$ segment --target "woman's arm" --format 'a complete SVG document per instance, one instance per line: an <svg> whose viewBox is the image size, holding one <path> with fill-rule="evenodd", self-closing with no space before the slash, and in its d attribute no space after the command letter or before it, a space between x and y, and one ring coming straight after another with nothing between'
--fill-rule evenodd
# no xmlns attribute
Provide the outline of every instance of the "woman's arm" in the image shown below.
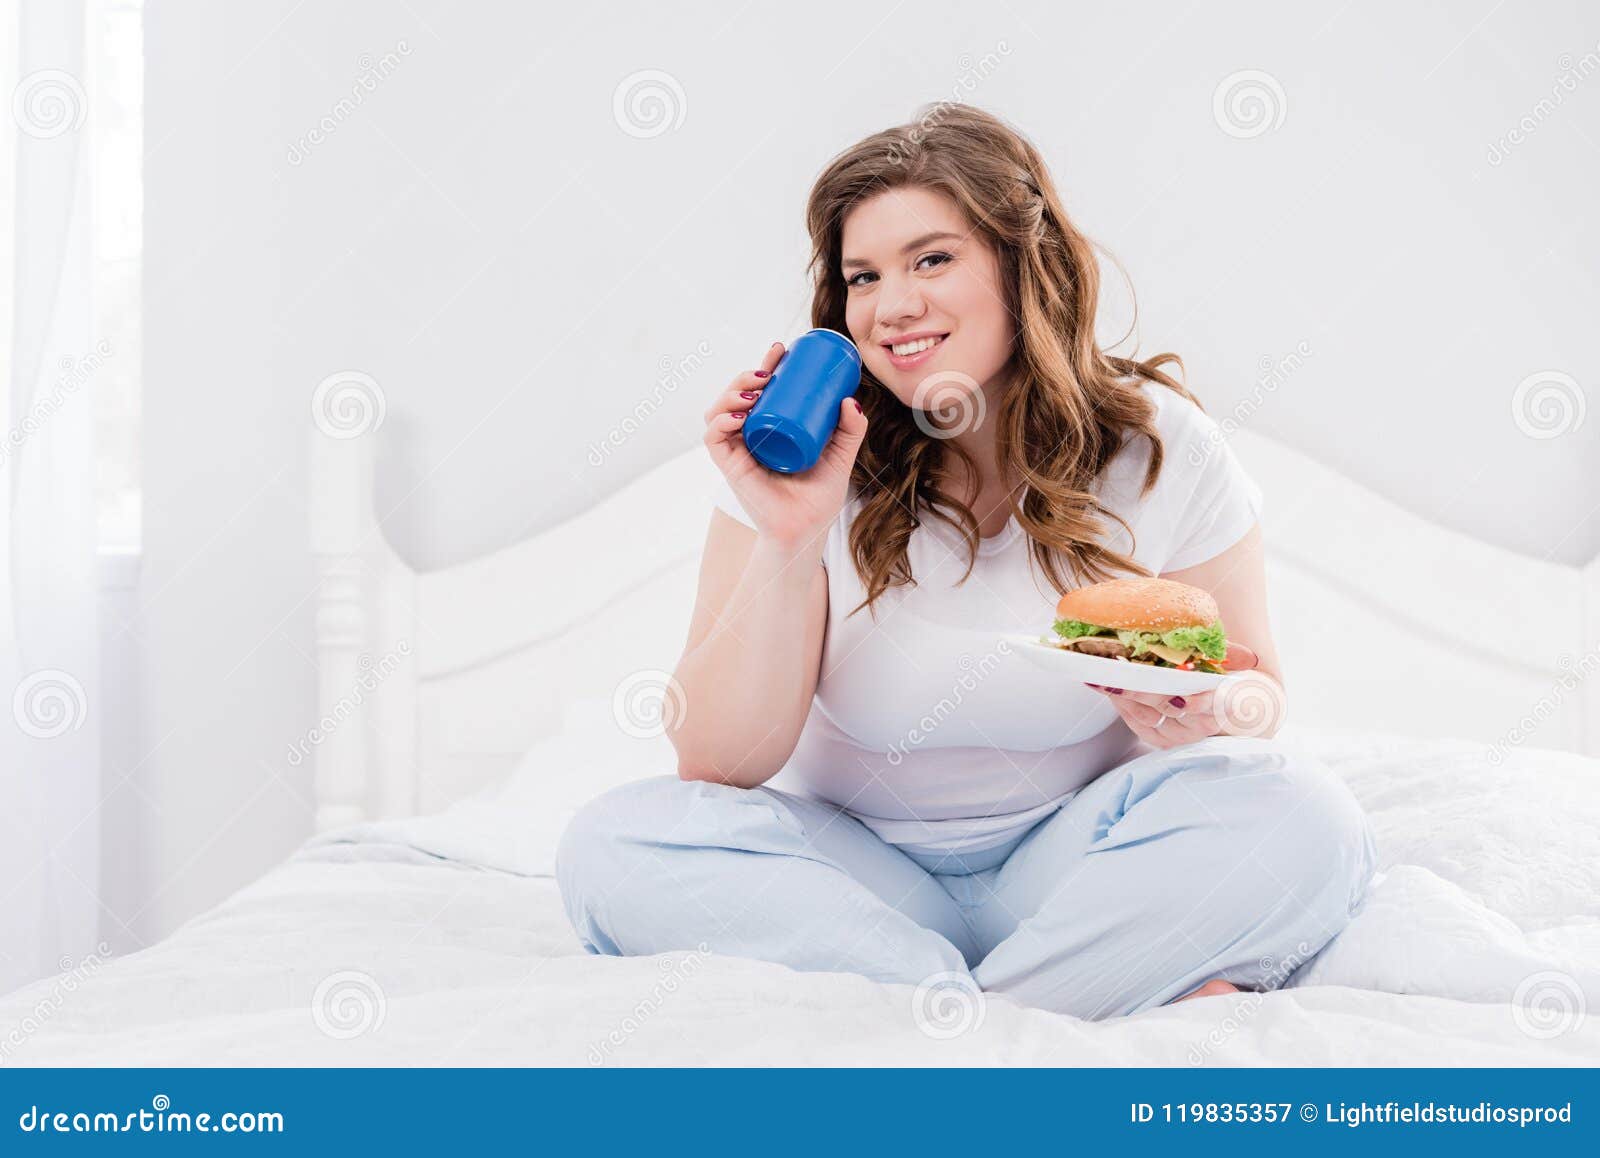
<svg viewBox="0 0 1600 1158"><path fill-rule="evenodd" d="M1209 592L1217 602L1229 643L1242 643L1255 654L1257 661L1253 669L1282 683L1280 663L1271 634L1268 618L1264 551L1260 527L1258 523L1235 545L1214 558L1196 566L1164 574L1161 578L1182 582Z"/></svg>
<svg viewBox="0 0 1600 1158"><path fill-rule="evenodd" d="M695 607L685 651L674 672L684 706L668 734L678 753L680 778L755 787L777 774L796 746L817 685L828 606L828 589L819 546L794 548L769 539L717 509L708 532Z"/></svg>
<svg viewBox="0 0 1600 1158"><path fill-rule="evenodd" d="M795 474L780 474L760 465L743 445L742 424L786 350L775 341L762 357L759 369L739 374L706 410L704 443L749 521L744 523L720 509L714 510L702 559L696 602L686 645L673 676L682 708L669 723L669 736L678 754L680 778L755 787L774 776L788 760L798 741L817 686L828 611L827 573L821 561L828 533L845 505L854 461L865 438L868 421L854 397L841 401L837 423L814 467Z"/></svg>
<svg viewBox="0 0 1600 1158"><path fill-rule="evenodd" d="M1285 701L1280 662L1272 639L1267 610L1265 564L1259 523L1232 547L1207 562L1160 576L1207 590L1217 602L1230 646L1230 669L1242 668L1233 649L1242 645L1246 660L1252 652L1256 662L1251 670L1269 682L1257 683L1248 696L1225 693L1219 702L1215 691L1175 697L1101 688L1137 737L1156 748L1169 748L1217 734L1274 735L1283 720Z"/></svg>

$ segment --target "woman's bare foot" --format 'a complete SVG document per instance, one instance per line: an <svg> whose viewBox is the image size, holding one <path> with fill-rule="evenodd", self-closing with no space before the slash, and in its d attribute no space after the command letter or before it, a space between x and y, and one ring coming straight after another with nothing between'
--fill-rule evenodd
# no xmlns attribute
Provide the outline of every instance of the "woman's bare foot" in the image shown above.
<svg viewBox="0 0 1600 1158"><path fill-rule="evenodd" d="M1240 992L1239 987L1220 979L1215 979L1204 984L1195 990L1189 993L1174 999L1172 1003L1195 998L1229 994Z"/></svg>

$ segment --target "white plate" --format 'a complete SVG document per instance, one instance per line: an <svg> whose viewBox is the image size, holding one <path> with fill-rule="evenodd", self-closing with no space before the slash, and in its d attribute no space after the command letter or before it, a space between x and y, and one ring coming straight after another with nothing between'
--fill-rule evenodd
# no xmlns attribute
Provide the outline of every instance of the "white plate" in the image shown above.
<svg viewBox="0 0 1600 1158"><path fill-rule="evenodd" d="M1038 667L1072 679L1107 687L1158 694L1181 695L1212 690L1229 681L1242 678L1242 673L1220 675L1107 658L1063 649L1041 641L1039 636L1015 633L1004 636L1005 641Z"/></svg>

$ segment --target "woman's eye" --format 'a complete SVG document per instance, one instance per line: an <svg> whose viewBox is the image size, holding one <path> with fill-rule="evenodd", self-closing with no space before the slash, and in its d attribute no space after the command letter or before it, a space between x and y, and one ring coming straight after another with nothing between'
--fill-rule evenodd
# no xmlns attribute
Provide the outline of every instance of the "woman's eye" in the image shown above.
<svg viewBox="0 0 1600 1158"><path fill-rule="evenodd" d="M953 260L953 255L942 252L934 252L920 256L914 264L913 269L937 268ZM871 283L863 278L875 279L876 275L868 271L862 271L845 280L848 288L859 288ZM934 265L925 267L924 263L933 261Z"/></svg>

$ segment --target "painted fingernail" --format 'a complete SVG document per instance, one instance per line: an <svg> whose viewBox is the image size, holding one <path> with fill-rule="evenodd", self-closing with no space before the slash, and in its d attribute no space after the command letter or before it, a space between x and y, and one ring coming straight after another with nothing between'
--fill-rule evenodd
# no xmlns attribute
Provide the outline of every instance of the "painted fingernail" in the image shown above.
<svg viewBox="0 0 1600 1158"><path fill-rule="evenodd" d="M739 392L739 396L747 400L753 400L757 398L756 392L746 391Z"/></svg>
<svg viewBox="0 0 1600 1158"><path fill-rule="evenodd" d="M851 400L856 409L858 414L863 412L862 408L858 400L852 398Z"/></svg>
<svg viewBox="0 0 1600 1158"><path fill-rule="evenodd" d="M1169 702L1173 707L1184 708L1186 705L1186 700L1180 696L1174 696L1170 698Z"/></svg>
<svg viewBox="0 0 1600 1158"><path fill-rule="evenodd" d="M732 416L738 419L742 419L746 417L746 412L732 412Z"/></svg>
<svg viewBox="0 0 1600 1158"><path fill-rule="evenodd" d="M1086 683L1085 687L1086 686L1092 689L1097 690L1103 690L1100 685L1095 685L1091 683Z"/></svg>
<svg viewBox="0 0 1600 1158"><path fill-rule="evenodd" d="M1122 689L1111 687L1104 689L1112 695L1122 695Z"/></svg>
<svg viewBox="0 0 1600 1158"><path fill-rule="evenodd" d="M765 379L765 378L769 377L770 372L762 370L757 370L753 372L756 377Z"/></svg>

